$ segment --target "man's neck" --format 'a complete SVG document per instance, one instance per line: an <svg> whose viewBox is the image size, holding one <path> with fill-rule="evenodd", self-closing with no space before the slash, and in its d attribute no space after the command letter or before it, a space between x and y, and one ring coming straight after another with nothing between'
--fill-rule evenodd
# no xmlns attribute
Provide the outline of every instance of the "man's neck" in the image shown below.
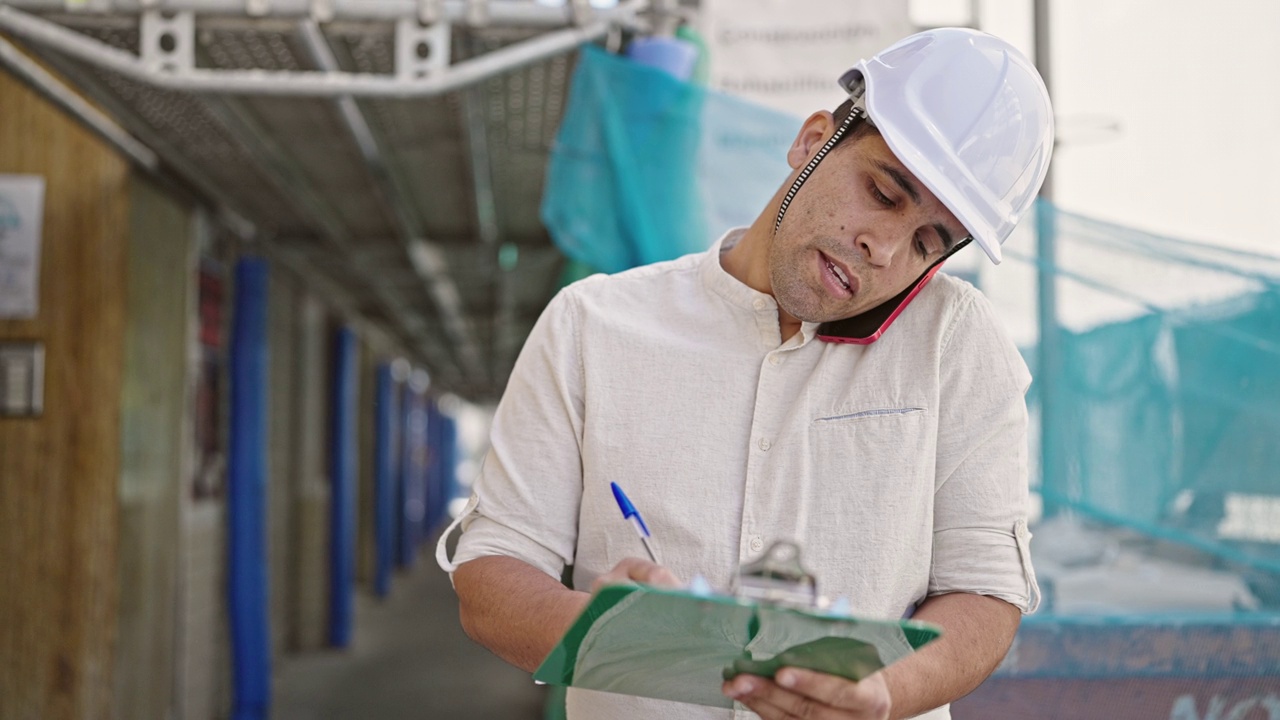
<svg viewBox="0 0 1280 720"><path fill-rule="evenodd" d="M762 223L763 215L749 227L732 247L720 254L721 267L733 277L754 290L773 296L770 276L769 253L772 240L772 233L766 222ZM802 322L779 307L778 316L781 338L784 343L800 331Z"/></svg>

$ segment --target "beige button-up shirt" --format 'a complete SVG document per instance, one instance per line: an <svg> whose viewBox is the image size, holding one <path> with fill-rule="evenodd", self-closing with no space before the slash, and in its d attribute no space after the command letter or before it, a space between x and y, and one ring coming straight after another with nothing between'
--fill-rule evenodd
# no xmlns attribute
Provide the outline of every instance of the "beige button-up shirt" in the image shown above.
<svg viewBox="0 0 1280 720"><path fill-rule="evenodd" d="M1030 612L1039 598L1027 547L1027 367L980 292L964 282L939 273L877 342L866 346L822 342L811 322L785 343L781 339L776 302L725 273L718 255L739 238L735 230L705 253L578 282L559 293L541 316L519 358L492 426L492 445L461 523L463 529L452 564L437 550L445 570L482 555L514 556L559 579L566 564L573 564L573 586L583 590L625 557L644 557L643 547L616 505L609 483L618 482L642 512L661 562L684 580L700 574L716 588L730 589L741 565L753 561L775 540L796 540L823 596L848 598L855 615L897 619L931 594L963 592L994 596ZM740 705L734 711L573 689L569 691L569 718L754 718ZM950 717L945 707L927 717Z"/></svg>

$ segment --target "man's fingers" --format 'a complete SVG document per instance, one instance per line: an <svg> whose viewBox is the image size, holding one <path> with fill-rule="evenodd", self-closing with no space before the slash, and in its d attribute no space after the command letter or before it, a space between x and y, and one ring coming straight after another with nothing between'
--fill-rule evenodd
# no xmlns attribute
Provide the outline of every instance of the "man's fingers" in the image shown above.
<svg viewBox="0 0 1280 720"><path fill-rule="evenodd" d="M762 720L849 720L858 716L830 707L812 698L804 696L780 687L775 683L761 677L742 675L726 683L723 689L725 694L742 703L761 716Z"/></svg>
<svg viewBox="0 0 1280 720"><path fill-rule="evenodd" d="M867 717L887 717L890 707L890 696L882 675L876 673L859 682L836 676L800 668L788 667L777 672L776 681L780 686L799 694L816 699L822 703L837 708L848 709L867 713Z"/></svg>
<svg viewBox="0 0 1280 720"><path fill-rule="evenodd" d="M608 585L638 583L662 587L680 587L681 583L675 575L668 569L650 561L638 558L626 558L618 563L607 573L598 577L593 584L593 590L597 590L602 587Z"/></svg>
<svg viewBox="0 0 1280 720"><path fill-rule="evenodd" d="M680 587L682 584L674 574L666 567L646 562L646 566L642 571L642 577L637 579L640 581L651 585L663 587Z"/></svg>
<svg viewBox="0 0 1280 720"><path fill-rule="evenodd" d="M882 720L888 717L891 703L887 687L879 675L870 676L860 683L830 675L796 668L786 668L780 670L773 681L745 674L725 683L722 692L746 705L767 720L802 718L808 720L848 719Z"/></svg>

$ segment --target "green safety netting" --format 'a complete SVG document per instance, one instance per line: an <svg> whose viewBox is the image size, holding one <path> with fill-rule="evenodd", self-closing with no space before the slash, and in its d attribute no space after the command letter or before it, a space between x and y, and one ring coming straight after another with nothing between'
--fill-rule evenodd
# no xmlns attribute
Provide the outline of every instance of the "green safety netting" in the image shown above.
<svg viewBox="0 0 1280 720"><path fill-rule="evenodd" d="M1027 398L1032 417L1032 486L1038 500L1035 551L1048 597L1047 615L1162 616L1171 613L1277 612L1280 604L1280 258L1219 243L1200 243L1161 237L1040 205L1006 244L1006 262L997 269L961 255L950 262L981 286L1003 316L1037 378ZM785 152L801 121L685 82L596 49L586 50L576 70L569 105L550 165L542 217L567 257L607 273L700 250L729 226L749 224L787 175ZM1037 312L1037 282L1048 276L1057 291L1057 313L1047 326ZM1037 257L1037 230L1051 234L1057 249L1052 263ZM1135 576L1124 558L1143 566L1163 573L1159 583ZM1050 372L1040 372L1042 336L1056 347Z"/></svg>

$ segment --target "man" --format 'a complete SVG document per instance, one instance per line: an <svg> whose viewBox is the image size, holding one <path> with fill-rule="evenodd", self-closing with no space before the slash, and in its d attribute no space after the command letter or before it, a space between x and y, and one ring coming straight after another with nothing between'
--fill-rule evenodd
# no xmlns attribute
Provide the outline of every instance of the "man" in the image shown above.
<svg viewBox="0 0 1280 720"><path fill-rule="evenodd" d="M825 595L847 597L857 615L894 619L908 613L944 627L943 639L860 682L788 667L771 680L742 675L722 687L738 703L732 711L575 689L567 697L570 718L826 718L949 717L945 705L976 687L1004 657L1021 617L1039 602L1025 531L1027 369L982 296L966 283L935 273L942 260L972 238L998 263L1000 245L1032 202L1046 171L1052 139L1051 113L1043 84L1027 60L998 38L968 30L944 29L914 35L855 67L840 81L852 98L835 114L819 111L806 120L787 154L793 173L750 228L731 231L706 253L582 281L562 290L545 311L522 352L494 421L491 450L466 513L452 572L464 626L472 637L520 668L534 670L587 603L588 590L613 581L674 585L700 574L714 587L730 588L740 567L758 558L774 540L795 539ZM662 565L639 559L643 549L614 504L609 482L620 483L646 516ZM559 582L565 565L573 564L572 590Z"/></svg>

